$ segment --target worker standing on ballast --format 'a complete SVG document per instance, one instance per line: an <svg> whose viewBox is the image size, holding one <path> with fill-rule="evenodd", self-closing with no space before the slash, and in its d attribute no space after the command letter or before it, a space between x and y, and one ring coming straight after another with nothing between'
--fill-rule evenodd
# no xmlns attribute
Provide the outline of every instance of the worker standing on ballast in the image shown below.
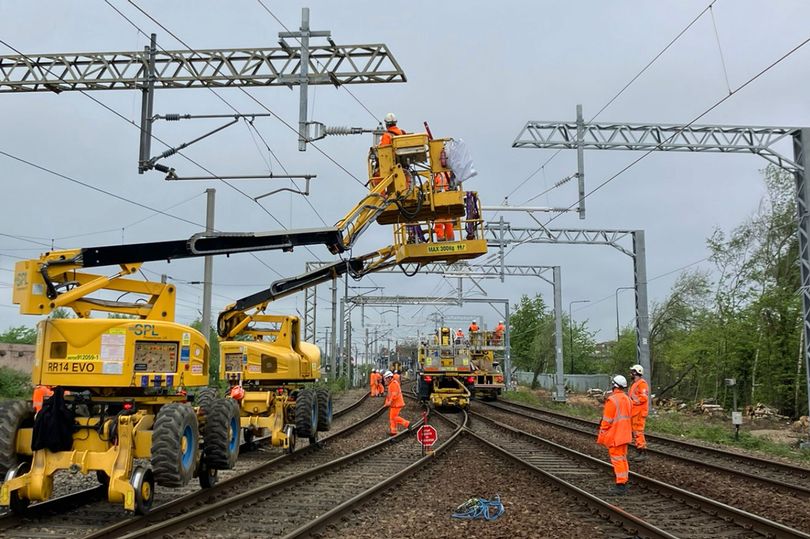
<svg viewBox="0 0 810 539"><path fill-rule="evenodd" d="M385 406L389 408L389 434L396 437L398 425L402 425L406 429L410 427L410 422L399 416L402 409L405 405L402 394L401 387L398 381L394 379L394 374L388 369L384 375L384 380L388 387L388 393L385 402Z"/></svg>
<svg viewBox="0 0 810 539"><path fill-rule="evenodd" d="M632 406L631 421L632 433L636 450L635 456L631 460L640 462L647 459L646 450L647 446L644 434L646 420L649 410L649 386L647 382L643 377L643 367L638 364L631 366L630 372L633 382L629 391L629 396Z"/></svg>
<svg viewBox="0 0 810 539"><path fill-rule="evenodd" d="M388 112L384 118L386 129L381 138L378 146L383 146L392 144L392 140L393 136L398 136L406 134L406 132L397 126L397 119L394 113Z"/></svg>
<svg viewBox="0 0 810 539"><path fill-rule="evenodd" d="M377 395L377 369L372 369L369 374L370 396L375 398Z"/></svg>
<svg viewBox="0 0 810 539"><path fill-rule="evenodd" d="M615 476L615 484L609 489L609 494L622 495L626 494L628 490L629 468L627 457L628 444L632 441L631 420L632 403L624 391L627 387L627 379L621 375L616 375L612 380L612 392L606 399L597 439L597 443L606 447L608 451Z"/></svg>

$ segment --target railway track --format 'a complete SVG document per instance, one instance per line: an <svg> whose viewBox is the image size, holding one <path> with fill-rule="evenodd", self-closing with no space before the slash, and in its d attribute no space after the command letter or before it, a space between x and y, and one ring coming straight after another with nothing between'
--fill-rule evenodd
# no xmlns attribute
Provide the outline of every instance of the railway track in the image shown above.
<svg viewBox="0 0 810 539"><path fill-rule="evenodd" d="M23 517L7 513L0 515L0 536L11 539L48 536L67 537L81 537L112 522L117 522L115 526L138 521L139 517L132 517L117 506L106 501L106 489L95 484L95 477L82 476L83 483L93 486L31 505ZM220 472L221 483L236 482L258 469L266 470L281 462L306 460L307 456L320 452L307 444L288 455L277 449L260 445L258 450L242 452L234 469ZM370 422L382 412L381 402L371 399L367 393L333 414L332 434L321 439L322 443L334 443ZM185 487L177 489L157 489L155 493L155 511L189 497L205 498L209 489L200 489L194 481ZM56 477L55 483L59 483L62 478Z"/></svg>
<svg viewBox="0 0 810 539"><path fill-rule="evenodd" d="M177 504L172 510L173 515L148 515L135 526L126 529L118 528L112 534L98 533L91 537L121 537L129 539L149 537L193 537L208 536L295 537L304 535L330 518L347 510L360 500L387 485L420 461L420 451L411 433L406 431L397 436L373 442L354 452L313 465L311 458L307 460L309 466L284 471L268 478L254 473L249 481L230 489L218 488L204 505ZM376 427L382 427L382 422L376 422Z"/></svg>
<svg viewBox="0 0 810 539"><path fill-rule="evenodd" d="M631 494L624 496L607 496L607 488L613 477L610 464L474 412L471 412L471 433L491 446L498 448L515 460L532 467L568 490L587 500L599 511L610 511L609 518L632 530L639 537L671 538L675 537L702 538L746 538L765 537L810 539L810 535L800 531L636 473L631 471Z"/></svg>
<svg viewBox="0 0 810 539"><path fill-rule="evenodd" d="M653 434L645 433L648 443L648 452L652 455L656 455L703 467L715 471L719 471L745 478L746 482L755 482L766 487L789 492L795 496L804 499L810 499L810 469L696 444ZM548 423L570 431L592 437L599 430L596 422L516 403L500 401L496 403L482 402L486 406Z"/></svg>

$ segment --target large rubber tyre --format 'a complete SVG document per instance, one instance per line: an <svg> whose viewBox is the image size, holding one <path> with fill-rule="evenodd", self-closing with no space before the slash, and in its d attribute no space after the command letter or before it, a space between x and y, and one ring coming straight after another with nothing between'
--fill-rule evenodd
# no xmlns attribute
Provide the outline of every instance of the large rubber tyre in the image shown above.
<svg viewBox="0 0 810 539"><path fill-rule="evenodd" d="M4 473L18 465L20 461L17 456L16 449L16 443L17 433L20 428L32 426L34 413L33 409L27 401L14 400L0 402L0 473Z"/></svg>
<svg viewBox="0 0 810 539"><path fill-rule="evenodd" d="M219 398L216 388L206 387L198 391L195 396L194 401L194 405L203 409L206 414L210 405Z"/></svg>
<svg viewBox="0 0 810 539"><path fill-rule="evenodd" d="M192 478L197 465L199 442L198 422L193 408L186 404L173 403L162 406L158 414L153 429L151 455L151 460L155 483L169 487L179 487L187 485Z"/></svg>
<svg viewBox="0 0 810 539"><path fill-rule="evenodd" d="M316 395L318 406L318 421L317 430L323 432L330 430L333 416L333 406L331 394L329 390L325 388L320 388L316 390Z"/></svg>
<svg viewBox="0 0 810 539"><path fill-rule="evenodd" d="M240 440L240 406L234 399L216 399L208 407L205 427L203 435L204 447L204 458L207 466L215 470L232 469L235 465L239 454Z"/></svg>
<svg viewBox="0 0 810 539"><path fill-rule="evenodd" d="M315 438L318 426L318 411L317 398L314 392L308 389L300 390L296 399L295 410L295 417L296 433L299 438Z"/></svg>

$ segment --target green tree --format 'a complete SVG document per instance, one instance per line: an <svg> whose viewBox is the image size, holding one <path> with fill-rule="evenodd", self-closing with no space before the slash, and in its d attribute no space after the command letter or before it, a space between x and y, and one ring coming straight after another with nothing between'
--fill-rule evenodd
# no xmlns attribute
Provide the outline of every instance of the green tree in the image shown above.
<svg viewBox="0 0 810 539"><path fill-rule="evenodd" d="M18 326L16 327L11 327L3 333L0 333L0 342L14 344L36 344L37 332L36 328L32 328L24 326Z"/></svg>
<svg viewBox="0 0 810 539"><path fill-rule="evenodd" d="M220 351L218 335L215 328L211 326L208 333L210 353L209 356L209 385L214 386L218 385L219 377L220 359ZM191 327L203 333L201 319L198 319L190 324Z"/></svg>
<svg viewBox="0 0 810 539"><path fill-rule="evenodd" d="M533 298L523 295L510 318L511 331L510 335L511 355L513 363L516 367L533 373L532 388L536 388L539 374L543 372L555 372L556 347L555 330L555 319L553 311L546 306L541 296L537 295ZM571 325L567 316L563 315L562 323L563 329L564 369L569 369L573 361L574 373L592 373L596 368L596 363L594 359L595 343L592 332L587 329L587 322ZM570 345L572 333L574 346L573 355Z"/></svg>

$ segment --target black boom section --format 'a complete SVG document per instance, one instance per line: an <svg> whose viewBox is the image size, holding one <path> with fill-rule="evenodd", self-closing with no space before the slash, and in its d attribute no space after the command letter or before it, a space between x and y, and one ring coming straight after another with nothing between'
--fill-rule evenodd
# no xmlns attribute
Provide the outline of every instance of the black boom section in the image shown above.
<svg viewBox="0 0 810 539"><path fill-rule="evenodd" d="M276 281L268 288L238 300L228 312L246 311L267 302L276 300L301 291L308 288L342 276L346 273L357 274L361 272L364 265L363 260L355 258L342 261L293 277Z"/></svg>
<svg viewBox="0 0 810 539"><path fill-rule="evenodd" d="M342 252L344 248L339 230L335 228L319 228L315 229L291 230L278 232L256 233L217 233L213 235L197 234L186 240L178 240L85 248L81 249L81 263L83 267L92 267L154 261L198 257L213 255L268 250L291 250L297 246L324 244L332 251Z"/></svg>

